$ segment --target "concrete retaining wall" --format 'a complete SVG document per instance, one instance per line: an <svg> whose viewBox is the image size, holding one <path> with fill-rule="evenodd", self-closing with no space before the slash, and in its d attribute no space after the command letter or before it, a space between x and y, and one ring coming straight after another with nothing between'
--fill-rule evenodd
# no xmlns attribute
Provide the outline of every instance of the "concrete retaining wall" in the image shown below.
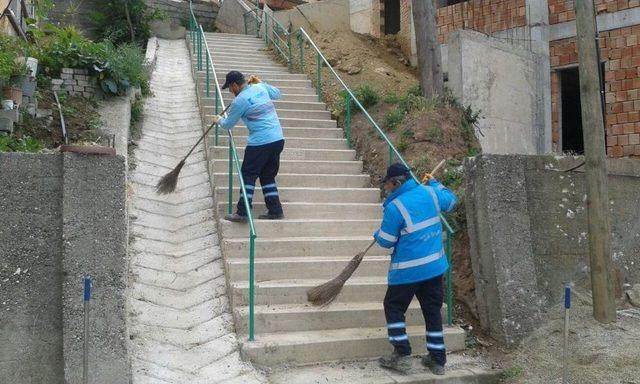
<svg viewBox="0 0 640 384"><path fill-rule="evenodd" d="M473 31L457 31L450 35L448 50L448 72L449 86L464 105L471 105L473 109L481 111L479 126L482 135L477 135L484 153L507 154L542 154L545 131L544 114L544 104L538 95L542 93L543 85L538 69L542 63L542 58L533 53Z"/></svg>
<svg viewBox="0 0 640 384"><path fill-rule="evenodd" d="M243 15L247 12L251 10L251 8L241 0L225 0L220 7L218 16L215 22L215 27L222 32L225 33L244 34L244 20ZM255 32L255 26L252 31Z"/></svg>
<svg viewBox="0 0 640 384"><path fill-rule="evenodd" d="M338 30L339 31L347 31L350 29L349 8L349 0L325 0L325 1L300 5L291 10L276 12L275 15L277 20L281 22L283 26L287 27L291 23L293 31L297 30L300 26L311 32L316 30L321 32Z"/></svg>
<svg viewBox="0 0 640 384"><path fill-rule="evenodd" d="M189 1L159 0L146 0L147 5L151 8L159 10L167 14L167 15L173 22L183 26L187 26L189 15ZM203 28L206 32L212 30L219 10L219 4L210 1L194 0L192 3L194 13L199 23L203 25Z"/></svg>
<svg viewBox="0 0 640 384"><path fill-rule="evenodd" d="M125 163L122 157L87 156L72 154L34 154L0 153L0 213L0 338L0 376L6 384L49 383L80 383L82 372L83 321L82 278L87 273L94 278L94 297L90 319L90 345L89 366L93 383L129 384L130 367L126 346L125 307L127 224L125 204Z"/></svg>
<svg viewBox="0 0 640 384"><path fill-rule="evenodd" d="M590 287L587 234L586 199L583 172L560 172L580 163L582 158L557 158L549 156L512 156L484 155L469 160L465 167L467 178L466 200L472 260L479 314L482 326L498 339L508 343L517 342L538 326L545 310L561 301L564 282L573 282L585 287ZM640 206L640 161L631 159L609 159L609 188L613 229L613 257L616 279L620 284L640 283L640 224L636 207Z"/></svg>

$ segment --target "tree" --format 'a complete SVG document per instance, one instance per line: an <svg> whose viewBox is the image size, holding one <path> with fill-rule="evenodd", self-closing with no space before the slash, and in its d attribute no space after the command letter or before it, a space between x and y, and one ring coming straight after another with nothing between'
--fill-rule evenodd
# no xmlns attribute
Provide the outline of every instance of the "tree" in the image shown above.
<svg viewBox="0 0 640 384"><path fill-rule="evenodd" d="M413 16L417 50L419 77L423 95L427 98L432 98L443 93L443 79L440 47L438 42L437 31L436 9L433 0L412 0L412 12Z"/></svg>

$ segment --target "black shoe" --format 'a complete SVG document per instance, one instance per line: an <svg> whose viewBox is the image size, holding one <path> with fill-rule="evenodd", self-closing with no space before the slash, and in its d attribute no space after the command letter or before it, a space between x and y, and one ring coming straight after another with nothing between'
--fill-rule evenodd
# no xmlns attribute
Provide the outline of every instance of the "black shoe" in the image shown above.
<svg viewBox="0 0 640 384"><path fill-rule="evenodd" d="M424 355L421 360L423 365L424 366L428 368L434 375L443 375L445 374L445 370L444 366L438 364L434 361L433 361L429 355Z"/></svg>
<svg viewBox="0 0 640 384"><path fill-rule="evenodd" d="M258 219L263 220L280 220L284 219L284 214L282 213L278 214L264 213L260 215L259 215Z"/></svg>
<svg viewBox="0 0 640 384"><path fill-rule="evenodd" d="M232 222L241 223L246 223L248 219L247 216L238 214L239 213L233 213L235 214L230 214L226 215L224 219Z"/></svg>
<svg viewBox="0 0 640 384"><path fill-rule="evenodd" d="M402 356L395 351L389 355L383 356L379 358L378 362L381 367L391 369L399 372L405 374L409 372L412 366L411 361L410 355Z"/></svg>

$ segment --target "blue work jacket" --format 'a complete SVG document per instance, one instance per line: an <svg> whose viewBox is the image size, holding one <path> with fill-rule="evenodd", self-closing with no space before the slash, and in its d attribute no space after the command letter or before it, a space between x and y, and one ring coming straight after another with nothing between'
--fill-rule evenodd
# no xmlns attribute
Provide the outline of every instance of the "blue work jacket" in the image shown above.
<svg viewBox="0 0 640 384"><path fill-rule="evenodd" d="M272 101L280 98L281 94L279 89L268 84L263 83L246 86L235 98L230 106L227 118L223 118L219 122L220 127L229 130L233 128L241 118L250 132L247 143L248 146L255 146L269 144L277 141L284 140L283 131L274 105Z"/></svg>
<svg viewBox="0 0 640 384"><path fill-rule="evenodd" d="M385 248L393 248L388 276L388 285L394 285L415 283L433 278L443 274L449 268L443 245L442 233L443 229L439 213L451 211L457 202L455 195L435 179L431 179L426 186L419 183L412 179L405 182L386 199L383 205L384 212L381 228L374 233L374 237L379 245Z"/></svg>

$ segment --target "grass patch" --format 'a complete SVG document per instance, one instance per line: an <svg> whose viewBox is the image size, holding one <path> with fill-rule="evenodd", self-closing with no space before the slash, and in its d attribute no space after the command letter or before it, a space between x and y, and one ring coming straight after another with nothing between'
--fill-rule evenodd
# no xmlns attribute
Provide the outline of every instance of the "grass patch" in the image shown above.
<svg viewBox="0 0 640 384"><path fill-rule="evenodd" d="M400 125L404 119L405 114L401 109L397 109L389 112L385 114L384 119L384 126L387 131L391 131L397 129Z"/></svg>

